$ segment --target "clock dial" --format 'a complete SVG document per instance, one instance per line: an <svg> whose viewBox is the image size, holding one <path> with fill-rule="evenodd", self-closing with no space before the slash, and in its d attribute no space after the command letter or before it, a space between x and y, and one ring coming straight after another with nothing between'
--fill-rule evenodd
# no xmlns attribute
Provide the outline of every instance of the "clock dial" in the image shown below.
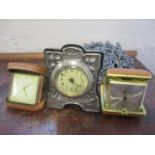
<svg viewBox="0 0 155 155"><path fill-rule="evenodd" d="M139 109L141 104L142 98L144 94L145 88L145 86L141 85L140 86L131 84L132 85L127 84L129 85L119 84L112 84L110 88L111 88L110 94L111 93L110 97L111 101L110 108L113 109L120 109L124 108L128 110L133 110L131 111L137 110ZM120 91L117 91L118 90Z"/></svg>
<svg viewBox="0 0 155 155"><path fill-rule="evenodd" d="M67 67L65 68L57 74L56 86L59 91L60 92L65 95L67 96L74 97L82 95L87 89L88 83L88 78L85 72L81 69L77 67Z"/></svg>
<svg viewBox="0 0 155 155"><path fill-rule="evenodd" d="M15 73L13 77L13 80L11 92L9 100L13 102L22 103L33 105L35 104L38 90L39 76L37 75L32 75L19 73Z"/></svg>

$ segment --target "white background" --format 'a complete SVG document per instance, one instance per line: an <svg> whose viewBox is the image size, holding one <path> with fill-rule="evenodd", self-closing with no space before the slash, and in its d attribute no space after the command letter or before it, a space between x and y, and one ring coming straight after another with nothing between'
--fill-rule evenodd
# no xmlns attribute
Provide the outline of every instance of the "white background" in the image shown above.
<svg viewBox="0 0 155 155"><path fill-rule="evenodd" d="M80 154L91 155L106 154L119 155L123 154L130 155L135 154L139 155L154 154L155 136L104 136L98 135L100 136L0 136L0 154L5 155L27 155L31 154L44 155L55 155L59 154L64 155L82 155ZM0 1L0 18L12 18L24 19L35 18L39 19L42 18L50 18L54 19L61 18L65 19L68 18L84 19L88 19L97 18L95 19L103 18L110 19L108 18L117 19L122 18L134 19L155 18L154 0L90 0L54 0L56 1L50 0L15 0L11 1L9 0ZM153 38L154 33L153 29L154 25L153 21L143 23L144 21L136 22L140 26L136 27L131 21L132 24L127 24L129 29L131 30L128 37L124 39L118 36L117 34L123 34L126 30L125 26L124 28L118 23L117 29L121 28L119 31L115 30L115 26L101 31L108 32L105 30L112 30L111 36L110 38L110 33L106 33L106 40L108 39L112 41L121 41L123 48L137 48L138 47L142 49L139 53L139 59L145 60L145 64L151 67L150 63L153 65L154 56L151 57L150 54L154 55L154 45L153 40L149 37ZM6 48L4 48L6 45L3 40L3 44L1 44L1 52L10 52L10 47L9 46L13 45L11 40L8 44ZM17 32L17 30L9 30L6 25L7 32L3 25L3 31L1 31L0 35L9 33ZM31 46L25 51L29 51L33 50L32 47L35 47L39 52L44 46L41 42L41 46L36 42L39 47L40 48L36 48L36 45ZM18 51L22 51L25 44L20 41L19 45L13 46L15 50L18 47ZM48 41L48 46L62 46L55 43L55 45ZM87 41L86 38L80 43ZM146 39L149 44L145 44ZM88 27L92 27L90 23ZM151 49L152 53L147 49ZM18 32L20 29L18 26ZM140 32L146 32L141 34ZM16 38L15 41L19 41ZM30 42L29 45L33 45ZM115 36L112 37L113 33ZM36 32L35 36L38 34ZM136 33L138 35L133 35ZM6 43L8 40L6 38ZM127 38L128 44L126 41Z"/></svg>
<svg viewBox="0 0 155 155"><path fill-rule="evenodd" d="M76 19L72 19L64 20L66 19L36 20L23 20L0 20L0 52L42 52L45 48L49 47L60 48L65 44L69 43L73 43L83 45L84 43L88 43L92 41L100 41L104 42L108 40L115 44L116 42L120 42L123 49L130 50L138 50L138 59L143 63L155 74L155 67L154 63L155 55L155 20L133 20L129 19L123 20L113 19L109 20L101 19L79 19L81 20Z"/></svg>

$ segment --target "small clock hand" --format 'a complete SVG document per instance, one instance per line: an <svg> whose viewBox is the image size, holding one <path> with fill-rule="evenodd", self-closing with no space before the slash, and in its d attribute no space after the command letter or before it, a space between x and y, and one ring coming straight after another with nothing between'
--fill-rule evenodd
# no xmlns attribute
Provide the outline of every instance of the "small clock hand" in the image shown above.
<svg viewBox="0 0 155 155"><path fill-rule="evenodd" d="M76 83L74 81L72 84L76 85L76 86L80 87L81 86Z"/></svg>
<svg viewBox="0 0 155 155"><path fill-rule="evenodd" d="M31 85L31 83L27 85L23 88L25 96L27 96L27 94L25 90L25 89Z"/></svg>
<svg viewBox="0 0 155 155"><path fill-rule="evenodd" d="M76 83L75 83L74 79L70 78L69 81L71 83L79 87L81 86L79 85Z"/></svg>
<svg viewBox="0 0 155 155"><path fill-rule="evenodd" d="M79 85L78 84L74 82L74 84L75 84L79 87L81 86Z"/></svg>
<svg viewBox="0 0 155 155"><path fill-rule="evenodd" d="M128 94L130 95L127 96L131 98L139 96L143 94L143 91L140 92L132 95Z"/></svg>
<svg viewBox="0 0 155 155"><path fill-rule="evenodd" d="M30 87L31 83L29 84L24 87L24 91L29 85Z"/></svg>
<svg viewBox="0 0 155 155"><path fill-rule="evenodd" d="M25 96L27 96L25 89L23 88Z"/></svg>

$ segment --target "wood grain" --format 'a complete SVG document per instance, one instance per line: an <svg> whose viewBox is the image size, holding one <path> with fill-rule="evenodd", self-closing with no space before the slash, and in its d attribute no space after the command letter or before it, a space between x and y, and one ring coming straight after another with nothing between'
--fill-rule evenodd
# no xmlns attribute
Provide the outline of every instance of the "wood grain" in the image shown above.
<svg viewBox="0 0 155 155"><path fill-rule="evenodd" d="M107 115L100 113L86 112L82 111L79 107L71 105L66 107L62 110L56 109L51 109L45 108L41 110L34 112L28 111L9 108L8 109L4 103L5 101L5 96L7 95L9 83L10 78L9 73L6 68L8 61L0 61L0 121L0 134L7 135L34 135L38 134L43 135L57 134L70 135L104 135L102 134L115 135L117 134L122 135L126 134L135 135L150 135L155 134L155 97L154 93L155 87L155 79L154 75L152 76L144 102L147 111L147 115L145 117L135 118L123 117L119 116ZM140 69L147 69L143 64L136 60L135 61L135 68ZM43 61L34 61L37 63L43 64Z"/></svg>
<svg viewBox="0 0 155 155"><path fill-rule="evenodd" d="M38 60L43 60L44 58L44 53L42 52L34 52L30 53L0 53L0 60L3 61L1 60L6 61L19 61L23 60L23 61ZM133 50L128 50L126 51L128 56L132 57L136 57L137 55L137 51Z"/></svg>
<svg viewBox="0 0 155 155"><path fill-rule="evenodd" d="M34 52L30 53L0 53L0 58L1 62L2 60L6 61L4 60L13 61L18 61L23 60L23 61L38 60L43 60L44 59L44 55L43 52Z"/></svg>

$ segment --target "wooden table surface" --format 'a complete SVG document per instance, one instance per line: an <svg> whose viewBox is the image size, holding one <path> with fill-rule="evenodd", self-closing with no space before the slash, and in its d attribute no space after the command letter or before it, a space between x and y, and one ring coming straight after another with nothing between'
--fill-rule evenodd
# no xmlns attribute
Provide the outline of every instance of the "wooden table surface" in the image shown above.
<svg viewBox="0 0 155 155"><path fill-rule="evenodd" d="M7 61L1 61L0 64L0 134L6 134L4 135L13 134L23 134L21 135L34 134L81 134L94 135L101 134L155 134L155 79L154 75L150 82L146 96L145 101L145 106L148 112L147 116L138 118L122 117L118 116L104 115L100 113L84 112L78 107L74 106L69 106L62 110L52 109L48 109L46 108L40 111L32 112L21 110L7 108L5 104L4 104L8 89L9 81L9 77L10 79L9 73L6 69ZM137 60L135 60L135 68L146 68ZM36 61L35 63L44 63Z"/></svg>

